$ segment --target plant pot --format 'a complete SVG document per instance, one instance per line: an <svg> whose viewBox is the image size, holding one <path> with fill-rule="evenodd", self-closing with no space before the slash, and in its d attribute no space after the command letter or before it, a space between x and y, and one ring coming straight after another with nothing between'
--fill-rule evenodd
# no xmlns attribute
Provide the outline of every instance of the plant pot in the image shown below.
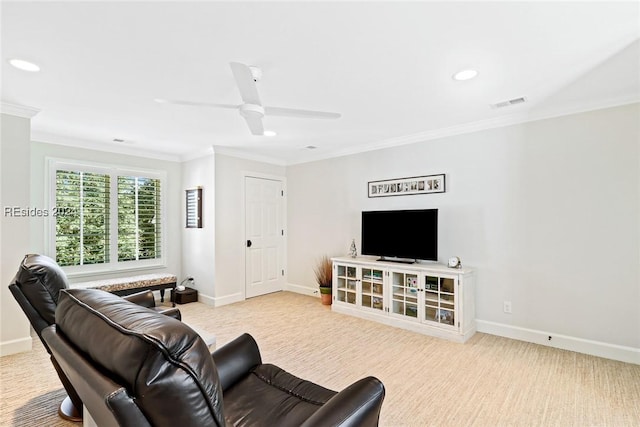
<svg viewBox="0 0 640 427"><path fill-rule="evenodd" d="M319 287L321 296L321 301L323 305L331 305L332 303L332 288L330 287Z"/></svg>

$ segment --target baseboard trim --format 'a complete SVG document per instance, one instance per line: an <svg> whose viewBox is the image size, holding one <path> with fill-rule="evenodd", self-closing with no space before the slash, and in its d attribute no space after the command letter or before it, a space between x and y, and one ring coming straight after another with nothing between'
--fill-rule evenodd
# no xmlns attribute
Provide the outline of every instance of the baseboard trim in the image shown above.
<svg viewBox="0 0 640 427"><path fill-rule="evenodd" d="M18 353L26 352L32 350L32 338L30 337L23 338L7 341L0 343L0 356L5 356Z"/></svg>
<svg viewBox="0 0 640 427"><path fill-rule="evenodd" d="M200 292L198 292L198 302L200 302L210 306L215 306L215 298L204 294Z"/></svg>
<svg viewBox="0 0 640 427"><path fill-rule="evenodd" d="M217 307L230 304L244 300L242 293L236 293L220 297L213 297L200 293L198 295L198 301L205 304L210 306Z"/></svg>
<svg viewBox="0 0 640 427"><path fill-rule="evenodd" d="M286 283L284 289L284 290L305 295L319 297L319 292L317 287L311 287L299 285L291 283Z"/></svg>
<svg viewBox="0 0 640 427"><path fill-rule="evenodd" d="M640 365L640 348L635 348L569 336L537 330L530 329L483 320L476 320L477 328L478 332L485 333L547 346L576 352Z"/></svg>

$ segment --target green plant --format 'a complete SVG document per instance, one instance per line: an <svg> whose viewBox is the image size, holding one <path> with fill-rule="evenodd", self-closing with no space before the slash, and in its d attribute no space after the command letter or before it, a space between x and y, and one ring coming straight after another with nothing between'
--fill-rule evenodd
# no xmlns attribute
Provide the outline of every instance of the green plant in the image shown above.
<svg viewBox="0 0 640 427"><path fill-rule="evenodd" d="M318 261L314 269L316 280L318 284L321 288L332 288L332 273L333 269L332 267L332 263L328 256L324 255Z"/></svg>

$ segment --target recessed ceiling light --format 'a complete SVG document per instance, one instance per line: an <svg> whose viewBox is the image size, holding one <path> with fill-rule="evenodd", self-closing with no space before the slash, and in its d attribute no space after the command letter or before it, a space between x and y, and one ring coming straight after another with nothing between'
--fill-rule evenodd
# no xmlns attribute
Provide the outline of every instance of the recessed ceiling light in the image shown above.
<svg viewBox="0 0 640 427"><path fill-rule="evenodd" d="M37 65L33 63L21 59L13 58L15 59L10 59L8 62L14 67L23 71L36 72L40 71L40 67Z"/></svg>
<svg viewBox="0 0 640 427"><path fill-rule="evenodd" d="M462 81L471 79L477 76L478 75L478 71L473 69L468 69L457 72L453 75L453 79L455 80Z"/></svg>
<svg viewBox="0 0 640 427"><path fill-rule="evenodd" d="M271 136L276 136L277 134L276 132L268 130L265 130L263 133L264 136L273 137Z"/></svg>
<svg viewBox="0 0 640 427"><path fill-rule="evenodd" d="M317 148L316 146L310 145L308 146L307 146L304 148L311 150L313 150Z"/></svg>

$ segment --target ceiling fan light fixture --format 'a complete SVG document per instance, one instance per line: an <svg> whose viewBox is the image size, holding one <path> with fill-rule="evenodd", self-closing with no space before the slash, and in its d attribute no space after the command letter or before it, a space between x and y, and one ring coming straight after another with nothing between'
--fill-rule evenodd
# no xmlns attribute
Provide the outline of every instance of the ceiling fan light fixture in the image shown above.
<svg viewBox="0 0 640 427"><path fill-rule="evenodd" d="M474 69L466 69L458 72L453 75L452 77L454 80L461 81L469 80L474 78L478 75L478 71Z"/></svg>
<svg viewBox="0 0 640 427"><path fill-rule="evenodd" d="M274 131L269 130L265 130L263 133L264 136L271 137L275 136L278 134Z"/></svg>
<svg viewBox="0 0 640 427"><path fill-rule="evenodd" d="M13 58L8 60L9 64L18 69L24 71L32 72L36 72L40 71L40 67L36 64L28 61L17 58Z"/></svg>

